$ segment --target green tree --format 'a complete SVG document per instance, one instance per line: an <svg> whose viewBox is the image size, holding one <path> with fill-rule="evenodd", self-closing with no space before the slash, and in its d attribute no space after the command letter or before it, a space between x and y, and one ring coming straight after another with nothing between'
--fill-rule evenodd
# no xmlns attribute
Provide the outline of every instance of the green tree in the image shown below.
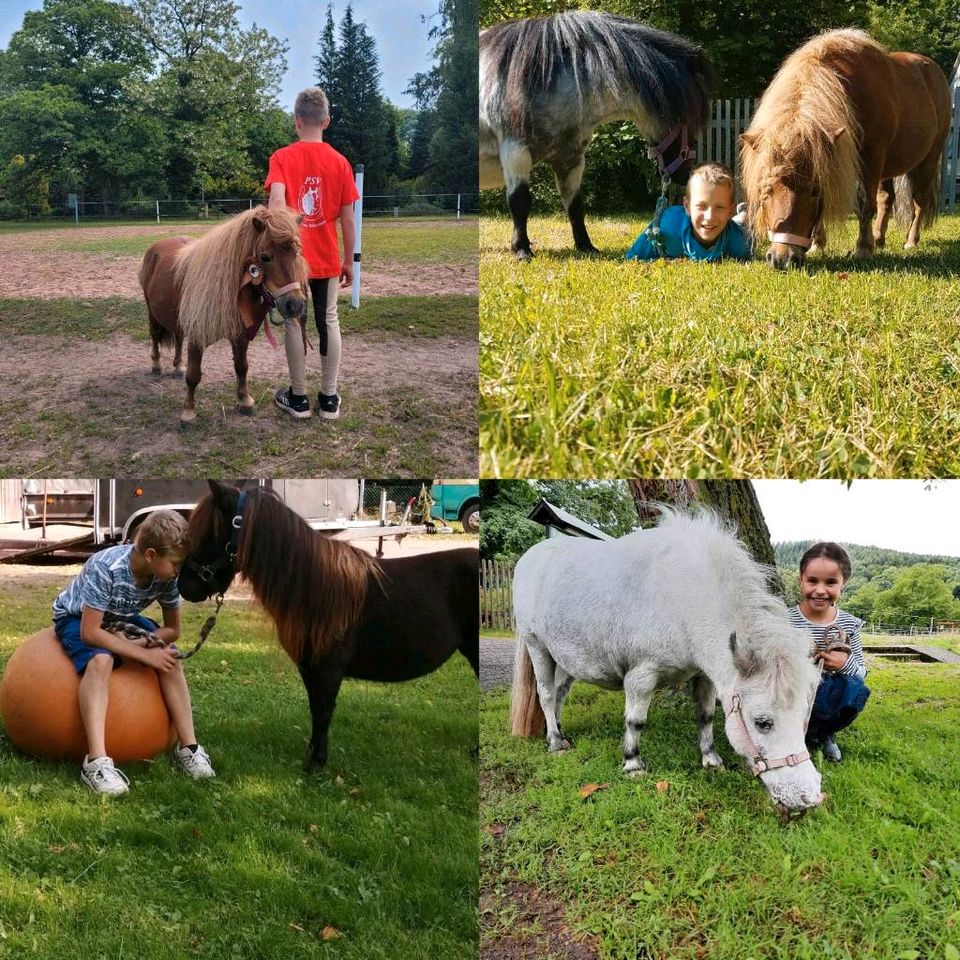
<svg viewBox="0 0 960 960"><path fill-rule="evenodd" d="M916 564L899 573L891 587L878 595L873 606L873 620L891 623L918 623L930 619L953 619L958 617L958 603L953 596L952 585L946 581L944 568L940 565Z"/></svg>
<svg viewBox="0 0 960 960"><path fill-rule="evenodd" d="M148 70L149 58L129 8L109 0L45 0L43 9L26 12L21 29L14 33L0 63L0 149L5 163L15 154L24 157L23 178L35 184L45 179L56 193L77 190L109 199L116 196L129 181L130 169L117 147L124 139L121 132L130 103L130 86Z"/></svg>
<svg viewBox="0 0 960 960"><path fill-rule="evenodd" d="M365 24L354 19L352 7L348 5L340 24L336 41L333 35L334 26L332 12L329 7L320 42L320 53L316 58L318 84L325 89L331 105L331 124L325 134L325 139L351 162L365 164L365 192L375 194L385 192L390 176L399 173L399 144L391 108L381 93L379 60L374 39L368 32Z"/></svg>
<svg viewBox="0 0 960 960"><path fill-rule="evenodd" d="M189 196L229 179L257 183L263 171L253 169L248 153L251 115L275 109L280 80L285 72L287 46L259 27L241 31L237 16L240 6L228 0L135 0L134 7L143 37L159 62L159 77L146 94L144 106L167 118L165 170L170 190L177 197Z"/></svg>

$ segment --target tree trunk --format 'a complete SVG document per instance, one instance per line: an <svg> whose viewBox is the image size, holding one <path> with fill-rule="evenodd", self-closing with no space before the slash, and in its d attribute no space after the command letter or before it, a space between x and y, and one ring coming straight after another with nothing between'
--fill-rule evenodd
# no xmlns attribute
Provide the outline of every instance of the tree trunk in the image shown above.
<svg viewBox="0 0 960 960"><path fill-rule="evenodd" d="M773 592L785 599L785 587L776 569L774 553L769 532L751 481L647 480L630 480L629 484L641 522L656 520L657 513L650 506L651 502L665 503L686 511L697 501L713 510L717 515L731 523L755 560L770 567L773 571L770 581Z"/></svg>

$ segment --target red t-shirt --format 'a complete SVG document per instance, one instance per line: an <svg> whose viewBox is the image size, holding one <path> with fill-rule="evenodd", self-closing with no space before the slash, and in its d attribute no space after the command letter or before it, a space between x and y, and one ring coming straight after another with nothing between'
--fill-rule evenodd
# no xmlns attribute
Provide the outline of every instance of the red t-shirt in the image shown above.
<svg viewBox="0 0 960 960"><path fill-rule="evenodd" d="M269 192L272 183L282 183L285 187L287 205L303 217L300 228L303 251L312 278L326 278L339 276L341 263L336 228L340 208L359 199L350 162L325 142L298 141L275 152L271 157L264 187ZM346 256L352 256L353 251L347 251Z"/></svg>

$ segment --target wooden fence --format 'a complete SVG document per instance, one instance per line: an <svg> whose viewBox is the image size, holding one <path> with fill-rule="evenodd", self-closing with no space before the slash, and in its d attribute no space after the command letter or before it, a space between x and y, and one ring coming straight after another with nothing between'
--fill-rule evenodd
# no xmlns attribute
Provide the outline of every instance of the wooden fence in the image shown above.
<svg viewBox="0 0 960 960"><path fill-rule="evenodd" d="M502 561L481 560L480 579L480 593L481 627L501 631L514 631L512 592L512 586L514 563Z"/></svg>
<svg viewBox="0 0 960 960"><path fill-rule="evenodd" d="M723 163L734 171L735 179L739 184L739 138L747 129L757 104L757 99L742 98L738 99L726 98L711 101L711 115L703 139L697 142L697 163L714 161ZM955 213L960 207L960 119L960 85L954 85L951 90L952 102L952 121L941 161L940 212Z"/></svg>

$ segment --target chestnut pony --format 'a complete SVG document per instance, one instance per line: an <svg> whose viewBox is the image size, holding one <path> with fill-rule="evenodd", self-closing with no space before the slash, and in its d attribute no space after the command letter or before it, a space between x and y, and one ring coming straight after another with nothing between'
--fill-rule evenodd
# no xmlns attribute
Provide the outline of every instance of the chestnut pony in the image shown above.
<svg viewBox="0 0 960 960"><path fill-rule="evenodd" d="M885 244L887 225L896 199L896 216L908 230L905 248L916 247L921 226L928 226L936 216L941 155L950 124L951 105L947 82L940 68L925 56L909 53L891 53L861 30L847 29L826 32L809 41L787 58L765 92L748 130L741 139L741 178L749 208L749 220L759 243L769 239L768 262L777 268L802 265L807 251L825 246L825 223L841 221L857 206L860 233L854 256L863 259Z"/></svg>
<svg viewBox="0 0 960 960"><path fill-rule="evenodd" d="M275 622L280 644L297 666L307 691L312 721L312 734L306 767L309 771L326 763L328 747L328 730L343 677L396 683L433 672L459 650L479 675L479 607L478 550L452 549L401 558L377 560L347 543L317 532L266 488L244 491L210 480L211 492L199 501L189 520L190 553L182 567L178 583L181 596L194 603L224 592L238 573L248 581L256 597Z"/></svg>
<svg viewBox="0 0 960 960"><path fill-rule="evenodd" d="M241 414L251 415L255 403L246 386L248 345L272 306L276 306L284 318L304 316L306 304L307 265L300 253L298 220L292 212L258 207L234 216L199 239L180 237L160 239L147 250L138 276L147 305L152 346L152 373L161 375L159 344L175 345L174 377L181 377L182 347L186 338L188 357L186 378L187 390L180 423L189 426L196 418L194 398L200 378L204 348L225 338L231 342L237 382L238 409Z"/></svg>

